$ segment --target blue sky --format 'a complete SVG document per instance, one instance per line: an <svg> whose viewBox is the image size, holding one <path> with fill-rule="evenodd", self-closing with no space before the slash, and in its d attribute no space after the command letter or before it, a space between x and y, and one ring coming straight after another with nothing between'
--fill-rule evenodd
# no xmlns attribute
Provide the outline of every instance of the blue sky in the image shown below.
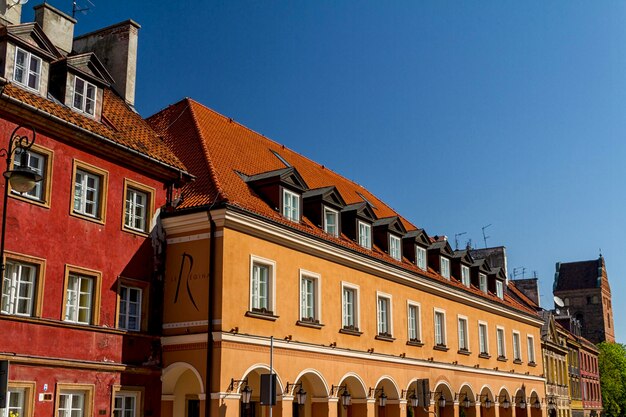
<svg viewBox="0 0 626 417"><path fill-rule="evenodd" d="M611 282L617 340L626 343L626 279L626 201L623 182L626 177L626 2L540 1L301 1L98 1L86 15L78 14L77 35L130 18L141 23L136 108L146 117L187 95L363 185L431 235L448 235L454 246L454 235L462 232L461 245L471 238L475 247L484 247L481 228L487 224L488 246L506 245L510 270L525 266L527 278L535 271L540 279L543 307L551 308L551 290L556 262L597 259L600 249L605 258ZM71 0L50 2L64 11L71 11ZM31 3L25 6L25 20L32 16Z"/></svg>

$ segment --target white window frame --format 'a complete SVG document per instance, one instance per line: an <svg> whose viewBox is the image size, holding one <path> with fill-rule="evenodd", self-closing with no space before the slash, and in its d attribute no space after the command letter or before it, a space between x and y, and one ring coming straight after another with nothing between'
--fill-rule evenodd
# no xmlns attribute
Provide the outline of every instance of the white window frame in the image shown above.
<svg viewBox="0 0 626 417"><path fill-rule="evenodd" d="M92 324L94 321L94 307L97 303L94 299L96 292L96 277L79 273L71 270L68 275L66 300L64 320L66 322L81 324ZM81 285L83 281L89 282L89 292L85 292L81 291ZM81 305L80 302L83 294L89 294L88 301L88 305ZM87 311L88 321L80 320L80 315L81 311Z"/></svg>
<svg viewBox="0 0 626 417"><path fill-rule="evenodd" d="M450 261L447 257L440 256L440 267L441 275L445 278L449 280L450 278Z"/></svg>
<svg viewBox="0 0 626 417"><path fill-rule="evenodd" d="M410 342L421 343L422 339L421 332L422 334L421 315L421 304L407 299L407 337ZM411 329L411 309L415 309L416 315L414 322L415 329ZM411 337L413 332L415 337Z"/></svg>
<svg viewBox="0 0 626 417"><path fill-rule="evenodd" d="M282 213L284 217L290 221L297 223L300 221L300 196L296 193L285 188L283 188L282 197Z"/></svg>
<svg viewBox="0 0 626 417"><path fill-rule="evenodd" d="M498 280L497 279L495 283L496 285L496 294L498 298L503 299L504 299L504 285L502 281Z"/></svg>
<svg viewBox="0 0 626 417"><path fill-rule="evenodd" d="M479 278L479 289L486 294L488 293L488 286L487 275L483 273L480 273L478 274Z"/></svg>
<svg viewBox="0 0 626 417"><path fill-rule="evenodd" d="M339 212L326 206L323 206L323 225L324 231L332 236L337 237L339 236ZM330 214L334 219L334 225L329 225L327 218L327 214ZM330 228L334 228L334 231Z"/></svg>
<svg viewBox="0 0 626 417"><path fill-rule="evenodd" d="M12 414L9 413L16 413L20 417L27 415L25 412L26 410L26 405L28 389L23 387L13 387L9 386L7 391L6 404L6 408L0 410L0 417L8 417Z"/></svg>
<svg viewBox="0 0 626 417"><path fill-rule="evenodd" d="M354 284L341 281L342 312L341 310L342 318L342 329L349 330L359 331L360 321L360 287ZM352 303L353 313L352 311L353 321L352 325L346 323L347 314L346 316L346 302L344 290L346 289L352 291L354 295L354 299ZM355 329L349 329L351 325Z"/></svg>
<svg viewBox="0 0 626 417"><path fill-rule="evenodd" d="M506 358L506 345L505 330L504 328L500 326L496 326L496 336L497 352L498 358Z"/></svg>
<svg viewBox="0 0 626 417"><path fill-rule="evenodd" d="M2 287L3 293L0 298L0 311L5 314L29 317L34 315L37 299L39 272L38 265L7 258L5 262L5 274ZM26 302L26 311L17 311L23 302ZM25 271L28 276L24 276ZM27 272L26 268L30 269ZM23 295L26 291L26 296Z"/></svg>
<svg viewBox="0 0 626 417"><path fill-rule="evenodd" d="M376 319L377 327L377 335L382 336L389 337L393 337L393 315L392 296L389 294L377 291L376 296L376 303L377 321ZM381 311L381 301L385 301L387 311ZM383 314L385 315L383 318Z"/></svg>
<svg viewBox="0 0 626 417"><path fill-rule="evenodd" d="M357 223L358 242L361 247L368 249L372 249L372 236L371 225L365 222L358 220ZM362 229L367 233L363 234Z"/></svg>
<svg viewBox="0 0 626 417"><path fill-rule="evenodd" d="M301 269L300 270L299 274L300 286L300 292L299 317L301 321L310 322L309 317L312 317L313 321L321 322L321 275L316 273ZM312 300L312 306L308 306L308 301L304 299L306 295L304 292L303 284L305 280L312 281L313 285ZM303 313L305 312L305 307L313 309L313 315L305 317Z"/></svg>
<svg viewBox="0 0 626 417"><path fill-rule="evenodd" d="M104 181L101 175L77 167L76 170L74 181L73 211L78 214L94 218L101 218L101 207L100 207L102 200L102 186ZM95 200L87 200L87 194L91 190L95 196ZM94 180L94 187L88 187L88 182L90 178ZM88 204L92 204L93 209L88 211L87 207ZM77 180L80 174L80 182Z"/></svg>
<svg viewBox="0 0 626 417"><path fill-rule="evenodd" d="M469 288L470 286L470 269L469 267L465 265L461 265L461 281L463 285Z"/></svg>
<svg viewBox="0 0 626 417"><path fill-rule="evenodd" d="M522 361L521 340L521 335L519 331L513 330L512 333L513 356L513 360L518 361Z"/></svg>
<svg viewBox="0 0 626 417"><path fill-rule="evenodd" d="M528 363L536 363L535 355L534 336L531 335L527 335L527 345Z"/></svg>
<svg viewBox="0 0 626 417"><path fill-rule="evenodd" d="M276 315L275 292L276 262L272 260L254 255L250 255L250 266L249 275L250 279L249 310L257 312L256 309L260 309L264 308L259 306L258 300L255 300L254 294L255 280L254 273L255 265L267 267L268 271L266 296L267 300L267 305L266 310L271 314ZM258 294L258 287L256 293Z"/></svg>
<svg viewBox="0 0 626 417"><path fill-rule="evenodd" d="M95 117L98 92L98 88L92 83L80 77L74 76L74 81L71 107L85 115ZM78 91L77 84L78 81L84 82L82 91ZM93 93L93 97L88 97L88 92L91 87ZM77 96L79 96L80 103L77 107L76 102ZM90 112L87 106L90 102L92 111Z"/></svg>
<svg viewBox="0 0 626 417"><path fill-rule="evenodd" d="M16 47L14 65L13 80L20 85L30 90L38 92L40 88L41 84L41 78L43 63L42 59L35 55L21 48ZM25 58L24 62L26 66L22 69L25 79L19 80L16 76L17 71L18 67L17 61L17 57L20 52L25 53ZM38 61L38 72L31 72L31 64L33 60ZM36 87L33 87L28 84L32 73L36 78Z"/></svg>
<svg viewBox="0 0 626 417"><path fill-rule="evenodd" d="M462 315L458 315L457 318L458 342L459 342L459 351L470 352L469 324L468 326L469 321L467 317ZM461 335L461 329L463 329L464 335ZM463 341L463 336L465 337Z"/></svg>
<svg viewBox="0 0 626 417"><path fill-rule="evenodd" d="M149 193L145 191L128 185L126 188L125 204L124 223L125 227L135 231L146 232L147 230L149 214L151 197ZM143 202L138 201L139 197L143 198ZM137 213L143 211L143 215Z"/></svg>
<svg viewBox="0 0 626 417"><path fill-rule="evenodd" d="M427 270L427 252L425 248L416 245L416 265L421 269L425 271Z"/></svg>
<svg viewBox="0 0 626 417"><path fill-rule="evenodd" d="M59 394L59 403L57 411L58 415L57 417L76 417L75 411L80 411L79 417L86 417L85 413L87 406L86 402L88 398L88 394L83 391L77 390L62 390ZM73 408L73 399L75 396L80 398L81 402L80 408ZM67 407L61 409L61 397L65 396L69 397L66 402Z"/></svg>
<svg viewBox="0 0 626 417"><path fill-rule="evenodd" d="M393 258L399 261L402 261L401 239L395 235L389 234L389 255Z"/></svg>
<svg viewBox="0 0 626 417"><path fill-rule="evenodd" d="M112 417L139 417L139 408L141 396L141 392L127 391L116 391L114 397L113 410ZM125 403L127 398L133 398L133 404L132 411L125 407L127 404ZM121 407L116 403L119 397L122 401ZM128 413L130 410L130 414Z"/></svg>
<svg viewBox="0 0 626 417"><path fill-rule="evenodd" d="M119 297L118 328L130 331L141 331L142 316L143 289L141 288L123 284L120 284ZM130 302L130 291L138 291L138 302ZM136 305L136 314L130 314L130 305ZM129 323L131 318L135 318L136 326L130 326ZM122 293L125 288L128 297L124 297Z"/></svg>
<svg viewBox="0 0 626 417"><path fill-rule="evenodd" d="M12 193L28 199L40 202L45 202L45 186L47 169L48 157L44 154L32 149L26 150L27 157L26 166L41 176L42 180L35 183L35 187L29 191L21 193L12 188ZM13 160L13 164L15 168L20 167L21 161L21 152L17 151L15 152L15 156Z"/></svg>
<svg viewBox="0 0 626 417"><path fill-rule="evenodd" d="M479 349L480 350L479 354L485 355L489 355L489 346L488 323L482 321L478 321L478 325ZM484 329L484 332L481 330Z"/></svg>
<svg viewBox="0 0 626 417"><path fill-rule="evenodd" d="M433 329L434 333L434 338L435 346L447 347L447 343L446 318L446 311L438 308L434 308L433 313L433 321L434 325ZM440 314L442 318L442 321L439 325L437 318ZM441 341L439 343L438 336L438 327L439 329L439 334Z"/></svg>

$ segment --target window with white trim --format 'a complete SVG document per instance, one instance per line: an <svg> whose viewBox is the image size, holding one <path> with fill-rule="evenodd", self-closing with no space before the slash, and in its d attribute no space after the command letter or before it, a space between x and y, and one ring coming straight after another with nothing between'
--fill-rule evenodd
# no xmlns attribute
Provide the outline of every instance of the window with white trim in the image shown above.
<svg viewBox="0 0 626 417"><path fill-rule="evenodd" d="M113 412L113 417L135 417L139 415L137 411L139 401L138 400L139 394L134 392L118 391L115 395L114 405Z"/></svg>
<svg viewBox="0 0 626 417"><path fill-rule="evenodd" d="M324 226L324 231L334 237L338 237L339 233L339 220L338 212L325 206L323 210L324 214L324 221L323 228Z"/></svg>
<svg viewBox="0 0 626 417"><path fill-rule="evenodd" d="M467 287L470 287L470 271L469 267L465 265L461 265L461 283Z"/></svg>
<svg viewBox="0 0 626 417"><path fill-rule="evenodd" d="M5 314L10 314L24 316L32 316L34 311L34 305L36 301L36 297L38 269L37 265L26 263L11 259L7 259L5 267L5 274L3 278L1 312Z"/></svg>
<svg viewBox="0 0 626 417"><path fill-rule="evenodd" d="M14 416L21 417L25 416L26 406L25 407L26 388L21 388L9 387L7 393L6 408L0 410L0 416L5 417L10 417Z"/></svg>
<svg viewBox="0 0 626 417"><path fill-rule="evenodd" d="M45 196L46 172L47 156L32 150L32 149L25 151L25 155L23 155L21 150L17 149L15 153L15 157L13 161L14 168L20 167L23 165L29 168L36 173L42 176L42 180L35 183L35 187L29 191L21 193L13 189L10 191L13 193L32 200L41 201L45 201Z"/></svg>
<svg viewBox="0 0 626 417"><path fill-rule="evenodd" d="M534 337L529 335L528 334L527 338L528 362L534 365L535 361Z"/></svg>
<svg viewBox="0 0 626 417"><path fill-rule="evenodd" d="M293 192L283 188L283 208L282 213L285 218L293 222L300 222L300 196Z"/></svg>
<svg viewBox="0 0 626 417"><path fill-rule="evenodd" d="M468 327L468 322L466 317L458 317L458 332L459 350L465 352L469 351Z"/></svg>
<svg viewBox="0 0 626 417"><path fill-rule="evenodd" d="M358 312L359 303L358 292L358 287L343 283L342 286L342 326L344 330L359 331Z"/></svg>
<svg viewBox="0 0 626 417"><path fill-rule="evenodd" d="M488 327L486 323L479 322L479 346L480 354L484 355L488 355L489 353L488 336Z"/></svg>
<svg viewBox="0 0 626 417"><path fill-rule="evenodd" d="M445 278L450 279L450 263L449 259L444 257L440 257L440 264L441 268L440 269L441 275Z"/></svg>
<svg viewBox="0 0 626 417"><path fill-rule="evenodd" d="M133 331L138 331L141 329L142 299L143 292L141 288L132 287L124 285L121 285L119 291L119 304L118 327L122 329Z"/></svg>
<svg viewBox="0 0 626 417"><path fill-rule="evenodd" d="M367 249L371 249L371 225L360 221L358 221L358 239L359 245Z"/></svg>
<svg viewBox="0 0 626 417"><path fill-rule="evenodd" d="M498 280L496 280L496 294L500 299L504 299L503 286L503 282Z"/></svg>
<svg viewBox="0 0 626 417"><path fill-rule="evenodd" d="M402 257L401 252L401 239L398 237L393 235L389 235L389 252L390 256L397 260L401 260Z"/></svg>
<svg viewBox="0 0 626 417"><path fill-rule="evenodd" d="M479 273L479 287L482 292L486 293L488 292L487 277L485 274L481 273Z"/></svg>
<svg viewBox="0 0 626 417"><path fill-rule="evenodd" d="M251 265L251 276L250 280L251 284L250 305L251 311L269 314L273 314L274 307L273 302L274 280L274 274L275 264L271 261L264 260L257 258L252 258Z"/></svg>
<svg viewBox="0 0 626 417"><path fill-rule="evenodd" d="M147 231L147 220L149 204L149 194L143 191L131 187L127 187L126 192L125 219L124 224L127 228L138 231L145 232Z"/></svg>
<svg viewBox="0 0 626 417"><path fill-rule="evenodd" d="M416 263L419 268L423 270L427 270L427 264L426 249L423 248L419 246L416 246L416 258L417 262Z"/></svg>
<svg viewBox="0 0 626 417"><path fill-rule="evenodd" d="M496 330L497 342L497 350L498 358L506 358L505 337L505 333L503 328L498 327Z"/></svg>
<svg viewBox="0 0 626 417"><path fill-rule="evenodd" d="M445 311L434 311L434 320L435 342L435 346L446 346L446 336L445 315Z"/></svg>
<svg viewBox="0 0 626 417"><path fill-rule="evenodd" d="M101 188L102 176L80 169L76 169L74 189L74 203L73 208L75 213L95 218L100 218Z"/></svg>
<svg viewBox="0 0 626 417"><path fill-rule="evenodd" d="M377 295L377 312L378 334L379 336L392 337L391 310L391 300L390 296L382 295Z"/></svg>
<svg viewBox="0 0 626 417"><path fill-rule="evenodd" d="M96 105L97 87L93 84L76 76L74 82L73 108L87 115L94 116Z"/></svg>
<svg viewBox="0 0 626 417"><path fill-rule="evenodd" d="M408 338L410 342L421 343L421 329L420 304L408 302Z"/></svg>
<svg viewBox="0 0 626 417"><path fill-rule="evenodd" d="M13 80L20 84L33 90L38 91L40 87L40 82L42 66L42 60L38 57L16 46L15 64L13 76Z"/></svg>
<svg viewBox="0 0 626 417"><path fill-rule="evenodd" d="M95 282L95 277L87 276L71 272L68 277L66 299L65 321L68 322L83 324L91 324L92 320L93 302Z"/></svg>
<svg viewBox="0 0 626 417"><path fill-rule="evenodd" d="M520 333L515 331L513 333L513 359L516 361L520 361L522 360L521 351L521 346Z"/></svg>
<svg viewBox="0 0 626 417"><path fill-rule="evenodd" d="M71 391L62 391L59 395L58 413L57 417L85 417L85 392L81 391Z"/></svg>
<svg viewBox="0 0 626 417"><path fill-rule="evenodd" d="M319 323L320 321L320 303L319 296L320 292L319 275L303 271L300 271L300 321L306 322Z"/></svg>

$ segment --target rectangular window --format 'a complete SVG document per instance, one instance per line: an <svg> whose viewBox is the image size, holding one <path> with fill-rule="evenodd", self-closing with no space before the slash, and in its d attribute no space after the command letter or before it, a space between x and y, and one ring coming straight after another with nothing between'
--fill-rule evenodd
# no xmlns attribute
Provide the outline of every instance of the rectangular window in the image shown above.
<svg viewBox="0 0 626 417"><path fill-rule="evenodd" d="M408 335L409 341L414 342L421 342L420 316L420 306L416 304L408 304Z"/></svg>
<svg viewBox="0 0 626 417"><path fill-rule="evenodd" d="M18 149L15 153L15 157L13 163L14 168L22 167L23 166L29 168L42 177L42 180L35 183L35 187L30 191L21 193L13 189L10 191L14 194L24 197L28 199L42 202L46 200L45 190L46 184L46 173L47 155L30 150L22 152Z"/></svg>
<svg viewBox="0 0 626 417"><path fill-rule="evenodd" d="M13 78L16 82L33 90L39 91L42 62L40 58L20 48L16 48L15 64Z"/></svg>
<svg viewBox="0 0 626 417"><path fill-rule="evenodd" d="M2 289L2 295L1 312L5 314L11 314L25 316L32 316L34 312L34 308L36 300L38 268L37 265L7 259L6 263Z"/></svg>
<svg viewBox="0 0 626 417"><path fill-rule="evenodd" d="M416 248L416 253L417 265L420 269L425 270L427 270L427 266L426 249L418 246Z"/></svg>
<svg viewBox="0 0 626 417"><path fill-rule="evenodd" d="M500 299L504 299L503 288L503 282L498 280L496 280L496 294Z"/></svg>
<svg viewBox="0 0 626 417"><path fill-rule="evenodd" d="M488 343L488 331L487 324L483 323L479 323L479 344L480 354L484 355L488 355L489 354Z"/></svg>
<svg viewBox="0 0 626 417"><path fill-rule="evenodd" d="M113 411L113 417L134 417L138 416L137 410L138 404L138 393L126 392L120 391L115 394L114 406Z"/></svg>
<svg viewBox="0 0 626 417"><path fill-rule="evenodd" d="M289 220L293 222L300 222L300 212L299 207L300 199L299 195L283 188L283 216Z"/></svg>
<svg viewBox="0 0 626 417"><path fill-rule="evenodd" d="M125 227L135 230L145 232L147 227L147 211L148 197L147 193L128 187L126 194L125 223Z"/></svg>
<svg viewBox="0 0 626 417"><path fill-rule="evenodd" d="M324 207L324 231L329 234L337 238L339 234L338 217L338 212L329 208Z"/></svg>
<svg viewBox="0 0 626 417"><path fill-rule="evenodd" d="M74 170L73 197L72 213L78 215L102 221L104 220L104 216L106 204L106 195L108 176L107 172L81 162L75 161Z"/></svg>
<svg viewBox="0 0 626 417"><path fill-rule="evenodd" d="M535 357L534 342L534 338L533 336L529 336L527 337L528 351L528 362L531 363L535 363Z"/></svg>
<svg viewBox="0 0 626 417"><path fill-rule="evenodd" d="M467 318L458 317L458 326L459 348L460 351L469 351L468 331L467 322Z"/></svg>
<svg viewBox="0 0 626 417"><path fill-rule="evenodd" d="M67 282L65 319L64 321L82 324L92 324L92 318L94 291L94 277L86 276L75 273L70 273Z"/></svg>
<svg viewBox="0 0 626 417"><path fill-rule="evenodd" d="M513 356L514 360L519 361L523 360L522 359L521 354L521 347L520 334L517 332L513 332Z"/></svg>
<svg viewBox="0 0 626 417"><path fill-rule="evenodd" d="M73 106L76 110L92 116L95 114L97 87L93 84L86 81L78 77L75 77L74 87Z"/></svg>
<svg viewBox="0 0 626 417"><path fill-rule="evenodd" d="M446 339L445 335L446 331L445 326L445 313L441 311L435 311L434 316L435 343L438 346L446 346Z"/></svg>
<svg viewBox="0 0 626 417"><path fill-rule="evenodd" d="M391 299L388 297L379 295L377 300L378 310L378 335L383 336L391 337L392 334L391 329Z"/></svg>
<svg viewBox="0 0 626 417"><path fill-rule="evenodd" d="M369 224L359 221L358 224L358 230L359 236L358 234L359 245L367 249L371 249L371 227Z"/></svg>
<svg viewBox="0 0 626 417"><path fill-rule="evenodd" d="M26 406L25 407L26 388L19 388L9 387L7 393L6 408L0 410L0 416L5 417L12 417L14 416L21 417L25 416Z"/></svg>
<svg viewBox="0 0 626 417"><path fill-rule="evenodd" d="M401 255L401 239L398 237L393 235L389 235L389 252L390 256L397 260L401 260L402 256Z"/></svg>
<svg viewBox="0 0 626 417"><path fill-rule="evenodd" d="M445 278L450 279L450 260L444 257L440 257L441 268L441 275Z"/></svg>
<svg viewBox="0 0 626 417"><path fill-rule="evenodd" d="M488 291L487 281L487 277L485 274L481 273L479 273L479 286L481 291L485 293L489 292Z"/></svg>
<svg viewBox="0 0 626 417"><path fill-rule="evenodd" d="M121 285L119 291L119 308L118 327L122 329L133 331L138 331L141 329L142 299L143 290L139 288Z"/></svg>
<svg viewBox="0 0 626 417"><path fill-rule="evenodd" d="M497 328L496 335L497 333L497 348L498 358L506 358L505 342L505 338L504 329L502 328Z"/></svg>
<svg viewBox="0 0 626 417"><path fill-rule="evenodd" d="M462 284L466 286L466 287L470 287L470 270L468 266L462 265L461 268L461 278Z"/></svg>
<svg viewBox="0 0 626 417"><path fill-rule="evenodd" d="M358 331L358 289L354 287L350 287L342 284L342 325L344 329Z"/></svg>
<svg viewBox="0 0 626 417"><path fill-rule="evenodd" d="M300 273L300 320L310 322L319 323L320 319L319 286L319 275L313 274L302 270Z"/></svg>
<svg viewBox="0 0 626 417"><path fill-rule="evenodd" d="M86 415L85 410L86 396L84 391L71 391L61 391L59 395L58 410L57 417L85 417Z"/></svg>
<svg viewBox="0 0 626 417"><path fill-rule="evenodd" d="M250 286L250 311L268 314L273 314L274 310L274 280L275 262L255 257L251 257Z"/></svg>

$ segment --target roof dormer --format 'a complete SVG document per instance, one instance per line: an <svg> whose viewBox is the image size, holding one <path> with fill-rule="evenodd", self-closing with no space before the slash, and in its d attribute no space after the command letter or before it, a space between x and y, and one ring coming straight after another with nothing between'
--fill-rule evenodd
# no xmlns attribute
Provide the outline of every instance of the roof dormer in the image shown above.
<svg viewBox="0 0 626 417"><path fill-rule="evenodd" d="M374 235L374 243L382 250L389 254L393 258L398 261L402 261L402 238L406 233L406 229L400 220L398 216L394 216L376 220L373 224Z"/></svg>
<svg viewBox="0 0 626 417"><path fill-rule="evenodd" d="M488 275L488 280L489 290L495 294L499 299L504 299L506 276L502 267L497 267L495 268L491 268L490 272Z"/></svg>
<svg viewBox="0 0 626 417"><path fill-rule="evenodd" d="M275 210L280 212L285 219L294 222L300 222L302 214L301 206L302 194L308 187L303 179L294 167L285 168L249 176L240 174L246 183L267 203Z"/></svg>
<svg viewBox="0 0 626 417"><path fill-rule="evenodd" d="M304 214L311 222L319 227L333 237L337 237L342 233L341 229L340 212L345 206L345 202L335 186L330 186L306 191L303 195Z"/></svg>
<svg viewBox="0 0 626 417"><path fill-rule="evenodd" d="M466 287L469 288L471 285L471 267L474 262L469 250L462 250L458 251L455 251L452 260L452 275Z"/></svg>
<svg viewBox="0 0 626 417"><path fill-rule="evenodd" d="M486 294L489 292L489 288L488 277L491 272L491 268L488 263L486 259L476 259L471 266L471 278L472 284L479 288L482 292Z"/></svg>
<svg viewBox="0 0 626 417"><path fill-rule="evenodd" d="M423 229L416 229L407 232L403 237L403 254L409 261L417 266L422 270L426 271L428 267L427 256L427 249L431 243L429 237Z"/></svg>
<svg viewBox="0 0 626 417"><path fill-rule="evenodd" d="M361 246L367 249L372 249L372 225L376 218L375 214L370 204L365 201L356 203L345 206L341 212L342 232L350 239L355 241Z"/></svg>
<svg viewBox="0 0 626 417"><path fill-rule="evenodd" d="M446 238L444 237L435 237L433 242L428 249L427 253L428 255L428 264L437 271L440 275L449 280L451 275L450 266L450 261L454 254Z"/></svg>

